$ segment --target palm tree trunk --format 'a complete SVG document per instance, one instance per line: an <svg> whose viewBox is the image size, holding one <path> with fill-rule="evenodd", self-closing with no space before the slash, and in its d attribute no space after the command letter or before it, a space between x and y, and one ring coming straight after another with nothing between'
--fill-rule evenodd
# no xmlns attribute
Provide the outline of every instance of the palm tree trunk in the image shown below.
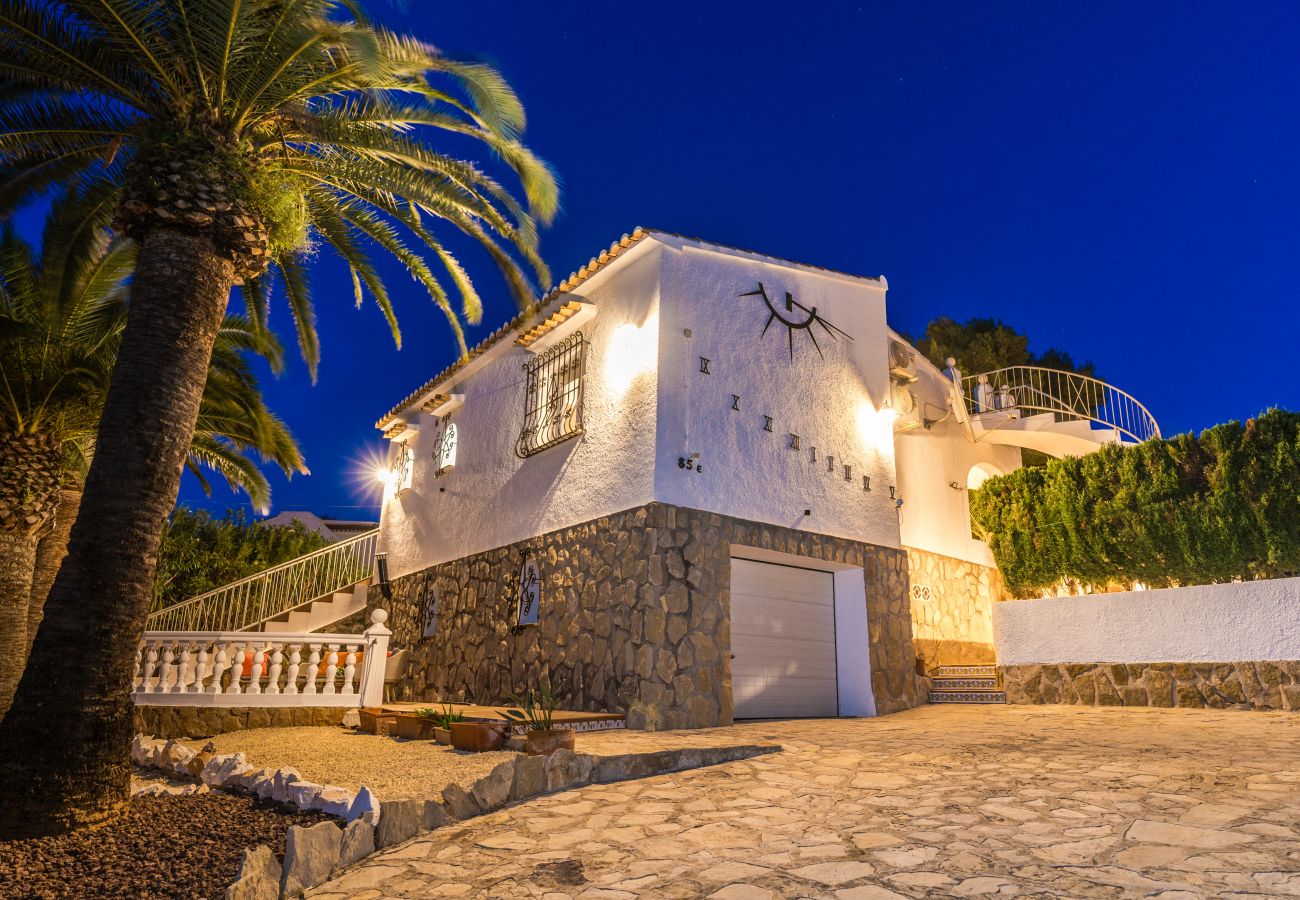
<svg viewBox="0 0 1300 900"><path fill-rule="evenodd" d="M32 579L27 625L27 641L23 656L24 666L43 616L44 607L56 575L67 553L72 526L77 517L82 497L81 488L64 486L60 491L52 527L40 540L36 549L34 573Z"/></svg>
<svg viewBox="0 0 1300 900"><path fill-rule="evenodd" d="M79 516L72 528L68 554L54 582L28 666L0 734L0 839L51 834L107 821L124 811L129 799L132 682L138 643L149 607L162 527L175 501L199 409L212 348L234 279L234 263L217 253L209 238L156 227L144 236L128 309L128 319L102 418Z"/></svg>
<svg viewBox="0 0 1300 900"><path fill-rule="evenodd" d="M9 708L24 668L25 659L22 650L27 644L28 610L31 582L36 553L37 535L29 530L0 530L0 642L4 646L0 651L0 717Z"/></svg>
<svg viewBox="0 0 1300 900"><path fill-rule="evenodd" d="M0 435L0 719L9 708L24 668L31 586L38 537L54 514L61 473L60 441L48 432L26 433L8 432Z"/></svg>

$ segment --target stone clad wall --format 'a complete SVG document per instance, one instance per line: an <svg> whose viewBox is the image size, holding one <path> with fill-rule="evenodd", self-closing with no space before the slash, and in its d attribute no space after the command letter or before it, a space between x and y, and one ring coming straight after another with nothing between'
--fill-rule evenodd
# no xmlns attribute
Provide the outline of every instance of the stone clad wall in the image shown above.
<svg viewBox="0 0 1300 900"><path fill-rule="evenodd" d="M339 725L348 709L339 707L220 707L152 706L135 706L133 716L135 733L160 738L201 738L249 728Z"/></svg>
<svg viewBox="0 0 1300 900"><path fill-rule="evenodd" d="M906 548L911 585L910 604L914 646L928 670L940 665L992 665L995 661L992 609L995 603L1008 597L1001 574L998 569L913 548Z"/></svg>
<svg viewBox="0 0 1300 900"><path fill-rule="evenodd" d="M923 703L924 692L915 674L907 600L906 557L902 552L698 511L654 503L400 577L393 582L391 601L372 586L368 603L390 609L394 644L412 648L412 666L399 688L402 700L497 702L538 683L551 683L567 708L626 713L629 727L653 729L713 726L732 722L730 682L730 547L735 543L841 562L861 563L867 580L868 622L873 682L878 712L890 712ZM515 630L511 625L521 549L528 547L538 561L544 586L538 626ZM434 638L421 640L427 591L436 590L439 601Z"/></svg>
<svg viewBox="0 0 1300 900"><path fill-rule="evenodd" d="M1000 668L1008 703L1043 704L1069 703L1082 705L1217 708L1300 711L1300 661L1251 661L1223 663L1122 663L1044 664L1008 666Z"/></svg>

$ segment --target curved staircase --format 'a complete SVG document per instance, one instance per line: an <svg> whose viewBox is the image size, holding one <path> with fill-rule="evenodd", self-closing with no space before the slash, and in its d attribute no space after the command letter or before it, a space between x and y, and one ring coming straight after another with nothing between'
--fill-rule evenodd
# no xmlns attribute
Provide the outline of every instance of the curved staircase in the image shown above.
<svg viewBox="0 0 1300 900"><path fill-rule="evenodd" d="M1015 366L963 378L953 370L948 370L953 382L953 408L969 439L1035 450L1056 457L1085 455L1108 443L1135 444L1161 436L1157 422L1147 409L1130 394L1097 379L1076 373L1028 366Z"/></svg>

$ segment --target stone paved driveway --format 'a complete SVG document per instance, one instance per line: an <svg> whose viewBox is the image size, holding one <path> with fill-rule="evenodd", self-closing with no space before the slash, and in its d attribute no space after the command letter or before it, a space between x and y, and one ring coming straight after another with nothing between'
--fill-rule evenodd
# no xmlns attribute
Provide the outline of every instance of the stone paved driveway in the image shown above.
<svg viewBox="0 0 1300 900"><path fill-rule="evenodd" d="M1300 896L1300 714L1053 707L930 707L872 720L826 720L749 724L730 729L747 739L782 742L786 751L718 767L556 794L436 831L379 855L309 894L316 898L440 897L653 898L713 897L734 900L785 897L825 897L840 900L939 896L1261 897Z"/></svg>

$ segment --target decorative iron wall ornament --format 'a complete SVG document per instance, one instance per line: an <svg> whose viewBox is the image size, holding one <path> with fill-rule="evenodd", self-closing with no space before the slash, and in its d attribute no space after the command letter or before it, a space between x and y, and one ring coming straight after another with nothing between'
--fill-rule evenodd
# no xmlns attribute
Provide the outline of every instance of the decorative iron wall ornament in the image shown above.
<svg viewBox="0 0 1300 900"><path fill-rule="evenodd" d="M516 596L516 627L537 625L541 594L541 580L539 568L530 548L525 548L521 551L521 559Z"/></svg>
<svg viewBox="0 0 1300 900"><path fill-rule="evenodd" d="M456 425L445 417L433 456L436 466L435 476L441 476L447 474L455 468L457 455L458 437L458 430Z"/></svg>
<svg viewBox="0 0 1300 900"><path fill-rule="evenodd" d="M525 380L525 417L515 452L521 457L527 457L583 433L582 409L584 396L586 343L581 331L576 331L561 342L524 364Z"/></svg>
<svg viewBox="0 0 1300 900"><path fill-rule="evenodd" d="M789 357L793 360L793 340L796 331L803 331L809 338L820 356L824 356L813 327L818 326L837 342L841 336L849 340L854 339L842 330L832 325L819 314L816 307L807 307L795 300L789 291L785 291L784 307L785 315L768 295L763 283L759 282L757 290L741 293L739 297L760 296L769 310L769 315L764 325L761 337L765 336L772 322L778 322L786 328ZM795 308L807 315L800 319L794 317Z"/></svg>
<svg viewBox="0 0 1300 900"><path fill-rule="evenodd" d="M435 635L437 626L439 598L434 576L430 573L426 573L421 587L423 620L422 633L422 638L430 638Z"/></svg>

